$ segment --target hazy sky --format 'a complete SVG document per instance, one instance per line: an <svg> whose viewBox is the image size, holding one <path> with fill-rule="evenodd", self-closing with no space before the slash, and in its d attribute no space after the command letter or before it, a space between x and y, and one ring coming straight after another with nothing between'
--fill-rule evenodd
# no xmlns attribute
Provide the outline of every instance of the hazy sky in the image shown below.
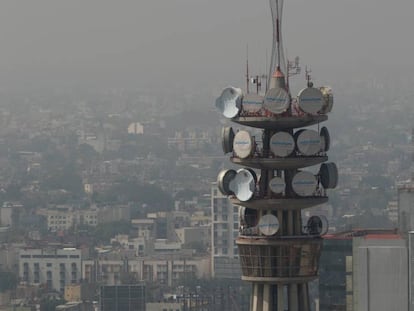
<svg viewBox="0 0 414 311"><path fill-rule="evenodd" d="M242 81L247 43L249 47L252 71L264 71L266 62L266 50L270 54L271 34L271 24L268 0L70 0L0 0L0 82L4 85L66 85L79 84L128 86L159 85L181 86L187 83L195 87L201 86L215 87ZM364 70L363 63L369 68L376 68L407 65L413 69L414 44L411 33L414 29L414 0L285 0L284 17L284 28L285 46L290 56L300 55L303 63L311 65L315 74L330 77L342 69L352 74Z"/></svg>

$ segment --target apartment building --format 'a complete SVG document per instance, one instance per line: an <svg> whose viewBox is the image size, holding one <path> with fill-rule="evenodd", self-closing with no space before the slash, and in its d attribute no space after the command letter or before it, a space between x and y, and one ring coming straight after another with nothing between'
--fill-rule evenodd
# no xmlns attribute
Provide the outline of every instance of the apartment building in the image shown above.
<svg viewBox="0 0 414 311"><path fill-rule="evenodd" d="M22 282L29 285L45 285L48 289L58 291L64 294L65 285L76 284L80 281L82 274L82 265L81 250L73 248L65 248L63 249L21 249L19 255L19 277Z"/></svg>
<svg viewBox="0 0 414 311"><path fill-rule="evenodd" d="M136 259L112 260L107 259L93 260L87 260L83 261L82 278L89 282L99 282L106 285L121 285L123 275L133 276L137 280L141 281L156 282L170 286L186 279L201 278L209 278L211 274L210 269L210 257L204 257L187 259L171 256L157 257L148 257Z"/></svg>
<svg viewBox="0 0 414 311"><path fill-rule="evenodd" d="M222 278L241 278L241 270L238 255L238 249L235 240L239 234L238 229L239 229L238 208L232 205L227 196L222 195L218 188L216 183L213 183L211 190L211 200L212 216L211 237L212 249L211 253L212 259L212 271L213 277Z"/></svg>

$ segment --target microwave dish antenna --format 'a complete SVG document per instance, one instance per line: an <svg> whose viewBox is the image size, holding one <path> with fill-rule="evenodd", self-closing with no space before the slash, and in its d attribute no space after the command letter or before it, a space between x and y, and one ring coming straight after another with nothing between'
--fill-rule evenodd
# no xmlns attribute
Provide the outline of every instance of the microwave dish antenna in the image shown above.
<svg viewBox="0 0 414 311"><path fill-rule="evenodd" d="M234 178L229 185L230 190L234 193L238 200L244 202L248 201L253 198L256 189L256 185L257 177L253 170L245 169L244 168L238 170Z"/></svg>
<svg viewBox="0 0 414 311"><path fill-rule="evenodd" d="M249 157L253 154L254 150L254 140L252 136L251 136L249 132L242 130L235 134L233 141L233 150L236 156L242 159L245 159Z"/></svg>
<svg viewBox="0 0 414 311"><path fill-rule="evenodd" d="M236 117L239 113L241 109L242 96L243 96L241 88L228 87L223 90L221 95L216 100L216 106L223 115L225 117L229 119Z"/></svg>
<svg viewBox="0 0 414 311"><path fill-rule="evenodd" d="M229 195L233 194L233 192L230 188L230 184L234 179L237 174L238 173L234 170L230 169L231 170L222 170L219 174L217 180L218 187L220 191L223 195Z"/></svg>
<svg viewBox="0 0 414 311"><path fill-rule="evenodd" d="M279 221L277 217L271 214L268 214L264 215L260 218L258 226L261 233L266 236L271 236L276 234L279 230Z"/></svg>
<svg viewBox="0 0 414 311"><path fill-rule="evenodd" d="M330 145L330 135L328 130L326 127L322 127L320 131L321 145L321 150L325 152L329 151Z"/></svg>
<svg viewBox="0 0 414 311"><path fill-rule="evenodd" d="M226 127L222 128L222 147L224 154L225 154L229 153L233 151L233 143L235 135L232 127Z"/></svg>

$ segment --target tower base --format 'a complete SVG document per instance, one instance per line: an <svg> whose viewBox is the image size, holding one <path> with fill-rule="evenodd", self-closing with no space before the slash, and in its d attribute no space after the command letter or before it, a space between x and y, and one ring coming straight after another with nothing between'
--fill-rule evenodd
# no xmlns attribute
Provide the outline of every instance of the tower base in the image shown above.
<svg viewBox="0 0 414 311"><path fill-rule="evenodd" d="M308 283L292 284L274 284L252 283L251 310L252 311L310 311Z"/></svg>

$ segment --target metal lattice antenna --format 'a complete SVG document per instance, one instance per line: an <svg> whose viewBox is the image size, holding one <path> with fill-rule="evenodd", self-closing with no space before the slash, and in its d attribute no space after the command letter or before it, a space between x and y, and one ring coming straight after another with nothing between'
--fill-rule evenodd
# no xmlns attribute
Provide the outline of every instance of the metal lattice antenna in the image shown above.
<svg viewBox="0 0 414 311"><path fill-rule="evenodd" d="M283 50L282 29L283 0L269 0L271 9L273 28L273 35L272 52L268 78L269 76L269 80L278 67L283 73L287 73L286 63Z"/></svg>

